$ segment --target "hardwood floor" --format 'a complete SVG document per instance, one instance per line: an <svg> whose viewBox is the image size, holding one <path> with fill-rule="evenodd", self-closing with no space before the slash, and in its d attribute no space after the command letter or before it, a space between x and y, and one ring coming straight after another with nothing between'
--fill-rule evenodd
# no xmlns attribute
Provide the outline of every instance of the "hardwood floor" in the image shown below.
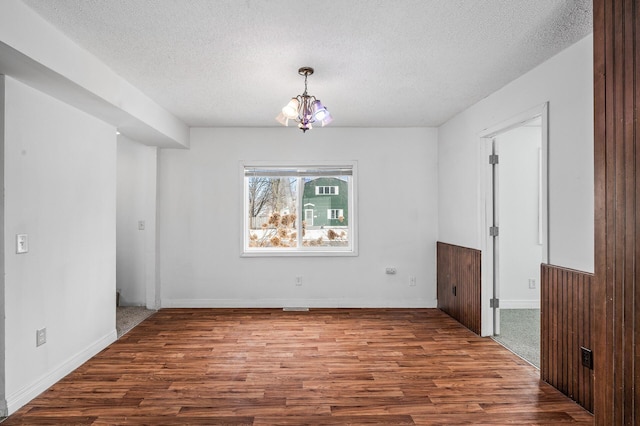
<svg viewBox="0 0 640 426"><path fill-rule="evenodd" d="M320 309L307 312L285 312L273 309L166 309L158 312L7 419L3 426L23 424L156 424L160 425L207 424L297 425L394 424L444 425L463 424L593 424L592 415L540 380L537 370L490 339L478 337L437 309Z"/></svg>

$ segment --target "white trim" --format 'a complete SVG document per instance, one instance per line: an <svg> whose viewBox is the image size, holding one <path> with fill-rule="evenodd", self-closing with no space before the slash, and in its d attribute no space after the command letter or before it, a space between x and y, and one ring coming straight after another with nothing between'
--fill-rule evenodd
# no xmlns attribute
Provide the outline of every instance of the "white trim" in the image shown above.
<svg viewBox="0 0 640 426"><path fill-rule="evenodd" d="M423 299L419 298L391 300L389 299L351 299L339 298L337 299L164 299L162 302L162 308L277 308L292 307L325 308L437 308L437 299Z"/></svg>
<svg viewBox="0 0 640 426"><path fill-rule="evenodd" d="M358 256L357 174L357 160L328 162L304 162L251 161L239 160L239 181L242 188L239 192L239 203L243 218L242 223L243 228L239 230L240 248L241 248L240 257L295 257L318 256ZM347 187L348 195L348 218L349 236L347 248L307 247L302 248L302 233L298 232L298 247L289 249L284 248L271 249L249 248L245 233L248 228L248 217L245 202L248 198L247 187L245 180L245 170L252 167L261 168L295 167L307 169L327 167L338 168L344 167L352 170ZM303 188L303 180L300 179L299 196L302 200ZM298 215L298 222L303 220L303 215ZM301 228L301 224L297 225Z"/></svg>
<svg viewBox="0 0 640 426"><path fill-rule="evenodd" d="M344 216L344 210L342 209L327 209L327 219L330 220L337 220L339 217ZM337 213L335 219L334 216L333 218L331 213L332 211L336 211Z"/></svg>
<svg viewBox="0 0 640 426"><path fill-rule="evenodd" d="M326 195L331 196L335 195L339 195L339 186L327 185L320 185L314 187L315 189L315 195L322 195L322 196ZM330 189L329 190L329 192L325 192L325 188L333 188L334 192L332 194ZM322 193L320 193L320 188L324 188L323 189Z"/></svg>
<svg viewBox="0 0 640 426"><path fill-rule="evenodd" d="M57 367L34 382L22 388L10 395L6 398L8 414L12 414L67 375L114 342L117 340L117 332L115 329L87 347L83 350L62 363Z"/></svg>
<svg viewBox="0 0 640 426"><path fill-rule="evenodd" d="M354 257L359 255L355 250L347 251L339 251L337 250L329 251L322 247L305 247L305 250L297 250L293 249L287 250L286 248L275 250L264 249L264 251L260 251L260 249L254 249L253 251L241 253L241 257L245 258L258 257L347 257L351 256Z"/></svg>
<svg viewBox="0 0 640 426"><path fill-rule="evenodd" d="M483 130L479 134L480 138L493 138L499 134L513 129L525 123L538 116L542 116L543 128L544 129L546 111L548 110L548 102L546 102L530 109L505 120L497 124Z"/></svg>
<svg viewBox="0 0 640 426"><path fill-rule="evenodd" d="M492 139L497 135L512 129L540 115L542 123L541 136L542 160L542 212L546 213L542 216L542 263L549 263L550 256L549 237L549 174L549 130L548 121L549 101L539 105L483 130L478 135L480 144L478 148L479 162L477 183L479 187L478 195L479 215L479 240L481 245L482 259L481 318L481 336L493 336L493 314L488 302L493 296L493 238L489 234L488 230L492 223L493 208L492 201L492 178L491 167L488 161L488 156L492 151ZM501 299L501 308L505 307Z"/></svg>

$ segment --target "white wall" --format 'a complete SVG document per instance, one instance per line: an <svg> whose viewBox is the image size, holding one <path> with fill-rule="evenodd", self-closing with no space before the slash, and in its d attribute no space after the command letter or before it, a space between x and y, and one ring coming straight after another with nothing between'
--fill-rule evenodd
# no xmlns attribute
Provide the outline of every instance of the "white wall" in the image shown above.
<svg viewBox="0 0 640 426"><path fill-rule="evenodd" d="M446 242L481 249L483 245L483 232L480 219L484 209L483 186L480 169L487 162L481 156L481 146L479 135L483 129L491 127L548 101L549 107L549 262L557 265L592 272L594 267L593 212L593 66L592 35L582 40L453 118L439 128L439 240Z"/></svg>
<svg viewBox="0 0 640 426"><path fill-rule="evenodd" d="M155 287L156 281L156 180L157 172L157 148L146 146L120 135L117 144L117 238L116 286L120 294L120 306L146 306L150 308L157 308ZM144 221L144 229L139 229L139 221Z"/></svg>
<svg viewBox="0 0 640 426"><path fill-rule="evenodd" d="M115 339L115 289L116 151L115 128L10 78L6 78L5 141L5 300L6 394L9 412L13 412ZM30 249L27 254L15 254L15 234L28 233ZM47 343L36 348L36 329L47 328Z"/></svg>
<svg viewBox="0 0 640 426"><path fill-rule="evenodd" d="M540 202L539 197L541 133L541 126L521 126L498 135L495 139L499 155L498 174L499 210L498 208L499 244L499 296L501 308L511 309L516 308L539 308L540 293L539 288L540 268L543 252L540 232L541 224L539 220ZM529 288L529 279L535 280L535 288Z"/></svg>
<svg viewBox="0 0 640 426"><path fill-rule="evenodd" d="M5 376L6 367L5 358L5 336L6 332L5 321L5 244L0 244L0 416L7 416L7 410L5 393L6 389ZM0 188L4 188L5 176L5 164L4 160L5 142L4 117L5 119L5 76L0 74ZM5 206L5 196L0 197L0 241L5 241L5 222L4 218Z"/></svg>
<svg viewBox="0 0 640 426"><path fill-rule="evenodd" d="M0 4L0 73L16 78L43 92L51 95L118 127L121 132L150 145L170 147L188 147L188 128L186 124L150 99L140 90L124 79L93 55L77 44L66 35L19 0L2 0Z"/></svg>
<svg viewBox="0 0 640 426"><path fill-rule="evenodd" d="M490 284L491 256L487 243L488 223L485 218L488 203L486 179L488 167L484 142L481 137L485 132L533 109L540 109L548 101L548 257L548 263L593 273L594 267L594 211L593 156L593 36L590 35L451 119L438 129L439 193L438 204L439 240L445 242L482 250L483 264L482 317L482 335L491 334Z"/></svg>
<svg viewBox="0 0 640 426"><path fill-rule="evenodd" d="M159 165L159 233L162 306L240 306L383 307L434 307L436 302L435 271L435 245L437 230L437 135L436 129L351 129L329 128L315 129L305 134L294 128L212 129L199 128L191 130L191 149L187 151L161 150ZM359 257L268 258L241 258L242 186L239 170L239 160L307 161L358 160L359 238ZM385 266L397 267L397 275L385 275ZM303 285L296 288L294 280L296 275L303 276ZM417 286L409 287L409 275L417 276Z"/></svg>

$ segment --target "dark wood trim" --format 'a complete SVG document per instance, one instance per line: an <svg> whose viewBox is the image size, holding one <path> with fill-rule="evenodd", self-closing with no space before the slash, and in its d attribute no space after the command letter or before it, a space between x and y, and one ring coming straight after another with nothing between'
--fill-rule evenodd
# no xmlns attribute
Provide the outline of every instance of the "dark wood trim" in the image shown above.
<svg viewBox="0 0 640 426"><path fill-rule="evenodd" d="M481 335L481 251L441 242L437 242L437 286L438 308L445 312L475 333Z"/></svg>
<svg viewBox="0 0 640 426"><path fill-rule="evenodd" d="M595 123L594 136L595 220L595 284L592 290L594 326L594 346L595 378L594 411L597 424L640 424L640 367L638 361L640 330L640 281L640 214L640 152L637 119L640 102L640 39L639 0L594 0L594 99Z"/></svg>
<svg viewBox="0 0 640 426"><path fill-rule="evenodd" d="M582 365L581 346L592 350L591 310L591 289L594 278L593 274L550 265L542 264L541 269L541 368L540 373L541 379L555 387L589 411L593 411L593 370Z"/></svg>

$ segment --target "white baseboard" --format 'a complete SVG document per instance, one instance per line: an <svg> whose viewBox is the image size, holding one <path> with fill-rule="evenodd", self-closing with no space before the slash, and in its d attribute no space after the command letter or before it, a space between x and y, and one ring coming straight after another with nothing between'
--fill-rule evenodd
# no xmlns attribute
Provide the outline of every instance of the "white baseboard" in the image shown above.
<svg viewBox="0 0 640 426"><path fill-rule="evenodd" d="M510 300L500 299L499 303L500 305L500 309L540 309L540 300Z"/></svg>
<svg viewBox="0 0 640 426"><path fill-rule="evenodd" d="M296 307L321 308L433 308L437 307L437 300L418 299L402 300L373 300L351 299L260 299L253 300L235 299L163 299L160 305L164 308L273 308Z"/></svg>
<svg viewBox="0 0 640 426"><path fill-rule="evenodd" d="M114 328L114 330L98 340L79 353L73 356L48 373L43 376L36 381L7 396L6 400L7 404L7 410L9 415L15 412L23 406L87 361L112 343L117 340L117 332Z"/></svg>

